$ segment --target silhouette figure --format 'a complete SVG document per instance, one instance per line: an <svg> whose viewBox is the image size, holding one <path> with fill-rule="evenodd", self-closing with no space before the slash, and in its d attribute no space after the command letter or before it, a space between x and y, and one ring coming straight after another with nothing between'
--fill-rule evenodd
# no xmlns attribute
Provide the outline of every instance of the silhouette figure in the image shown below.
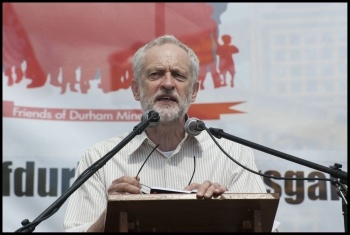
<svg viewBox="0 0 350 235"><path fill-rule="evenodd" d="M76 75L76 71L63 71L62 67L60 67L60 73L62 78L61 87L61 93L59 94L64 94L66 91L68 84L69 86L69 87L72 92L78 92L78 91L75 87L76 82L77 84Z"/></svg>
<svg viewBox="0 0 350 235"><path fill-rule="evenodd" d="M231 81L230 83L231 87L234 87L234 77L236 72L235 70L235 66L233 58L233 54L237 53L240 51L239 50L236 46L232 45L231 44L231 36L226 34L221 36L223 43L222 45L218 45L217 52L218 57L219 55L219 70L223 80L223 85L227 87L227 75L228 73L231 77Z"/></svg>
<svg viewBox="0 0 350 235"><path fill-rule="evenodd" d="M99 87L105 92L116 91L120 89L126 89L130 87L133 79L132 60L133 56L137 49L141 47L145 43L138 41L133 43L130 47L120 51L118 51L110 55L108 59L110 67L111 78L101 78L101 83L100 81Z"/></svg>
<svg viewBox="0 0 350 235"><path fill-rule="evenodd" d="M39 87L44 85L46 81L46 76L41 67L34 52L30 41L27 34L24 29L18 18L16 13L11 3L3 3L3 60L4 74L9 78L7 85L11 86L15 83L21 82L23 78L28 78L33 80L27 87L32 88ZM26 64L25 72L21 67L25 60Z"/></svg>
<svg viewBox="0 0 350 235"><path fill-rule="evenodd" d="M215 52L216 36L216 32L214 29L210 29L197 34L196 36L199 40L199 44L200 48L199 47L197 51L197 47L193 47L194 51L196 52L201 63L200 64L200 70L198 76L198 80L200 83L200 89L205 89L204 84L206 76L208 72L211 74L213 80L214 88L217 88L222 86L221 82L220 75L216 68Z"/></svg>
<svg viewBox="0 0 350 235"><path fill-rule="evenodd" d="M211 74L213 80L214 88L217 88L222 86L221 82L220 75L216 68L217 67L216 62L216 47L218 43L218 37L217 33L218 29L217 26L217 22L212 18L213 14L213 7L209 5L205 4L202 7L203 14L208 17L201 19L204 20L205 18L205 23L206 27L204 27L202 31L195 36L199 41L196 42L197 45L191 45L193 49L197 55L200 61L200 70L198 75L198 79L200 83L200 89L205 89L204 84L205 79L208 72Z"/></svg>

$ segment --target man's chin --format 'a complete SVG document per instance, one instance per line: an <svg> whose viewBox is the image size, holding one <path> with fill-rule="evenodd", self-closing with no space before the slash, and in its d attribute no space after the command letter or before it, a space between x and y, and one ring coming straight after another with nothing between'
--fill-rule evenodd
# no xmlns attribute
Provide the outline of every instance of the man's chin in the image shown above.
<svg viewBox="0 0 350 235"><path fill-rule="evenodd" d="M160 120L166 122L171 122L175 120L179 119L179 112L178 110L174 111L176 110L165 110L163 109L158 112L160 116Z"/></svg>

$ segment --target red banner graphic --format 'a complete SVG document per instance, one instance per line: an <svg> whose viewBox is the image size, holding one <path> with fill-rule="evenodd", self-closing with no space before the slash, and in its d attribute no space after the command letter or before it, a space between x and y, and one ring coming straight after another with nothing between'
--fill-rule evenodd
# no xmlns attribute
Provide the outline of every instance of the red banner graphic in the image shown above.
<svg viewBox="0 0 350 235"><path fill-rule="evenodd" d="M195 117L202 120L216 120L220 119L220 115L225 114L231 114L244 113L244 112L233 109L230 107L243 103L243 101L240 102L231 102L213 103L193 104L191 105L189 110L188 113L190 117Z"/></svg>
<svg viewBox="0 0 350 235"><path fill-rule="evenodd" d="M106 109L105 110L99 109L76 109L54 108L41 108L33 107L15 106L14 101L3 101L3 117L46 120L67 121L81 121L116 122L123 122L140 121L143 113L141 109L120 109L118 110L114 109L110 110ZM198 118L202 120L214 120L219 119L221 114L227 114L244 113L230 108L233 106L243 102L230 102L228 103L214 103L194 104L190 107L189 116Z"/></svg>

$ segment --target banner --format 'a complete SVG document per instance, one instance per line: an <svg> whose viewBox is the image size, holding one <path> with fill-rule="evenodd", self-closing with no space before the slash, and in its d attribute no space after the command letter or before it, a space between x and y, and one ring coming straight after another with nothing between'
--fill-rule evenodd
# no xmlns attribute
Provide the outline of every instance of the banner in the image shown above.
<svg viewBox="0 0 350 235"><path fill-rule="evenodd" d="M133 99L130 87L132 79L131 60L134 53L141 45L163 34L173 34L192 48L197 53L201 64L199 77L200 89L197 99L189 111L189 116L201 119L208 127L219 128L232 135L326 167L341 163L341 171L347 171L347 3L3 3L3 228L3 232L13 232L22 227L21 222L26 219L33 221L71 186L78 161L86 149L96 143L125 132L130 132L139 123L142 113L140 104ZM277 157L255 149L254 153L259 171L266 174L282 177L309 178L306 180L278 180L263 177L268 192L279 192L281 197L276 217L281 232L344 232L342 201L333 185L319 178L330 179L330 174ZM66 202L51 216L37 225L34 232L62 232Z"/></svg>

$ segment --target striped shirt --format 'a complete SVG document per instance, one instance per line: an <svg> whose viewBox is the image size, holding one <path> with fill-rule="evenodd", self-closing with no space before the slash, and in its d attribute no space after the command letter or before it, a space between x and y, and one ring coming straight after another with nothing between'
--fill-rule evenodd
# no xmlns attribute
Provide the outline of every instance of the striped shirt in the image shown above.
<svg viewBox="0 0 350 235"><path fill-rule="evenodd" d="M215 139L230 157L240 164L236 163L224 154L214 142L205 130L197 136L185 135L185 137L173 152L170 157L166 157L162 152L156 149L149 158L139 173L140 183L149 186L177 189L183 189L190 183L202 183L207 180L227 187L230 192L237 193L267 193L261 177L239 166L239 164L257 172L252 149L238 143L224 139ZM68 232L79 232L86 231L99 217L106 208L108 200L108 188L113 180L125 175L136 176L142 165L157 143L153 143L144 132L134 138L117 153L101 168L83 184L70 196L64 220L64 229ZM124 134L96 144L85 152L78 165L76 172L76 176L81 174L85 169L104 156L126 138L128 134ZM191 179L193 172L195 172L192 181Z"/></svg>

